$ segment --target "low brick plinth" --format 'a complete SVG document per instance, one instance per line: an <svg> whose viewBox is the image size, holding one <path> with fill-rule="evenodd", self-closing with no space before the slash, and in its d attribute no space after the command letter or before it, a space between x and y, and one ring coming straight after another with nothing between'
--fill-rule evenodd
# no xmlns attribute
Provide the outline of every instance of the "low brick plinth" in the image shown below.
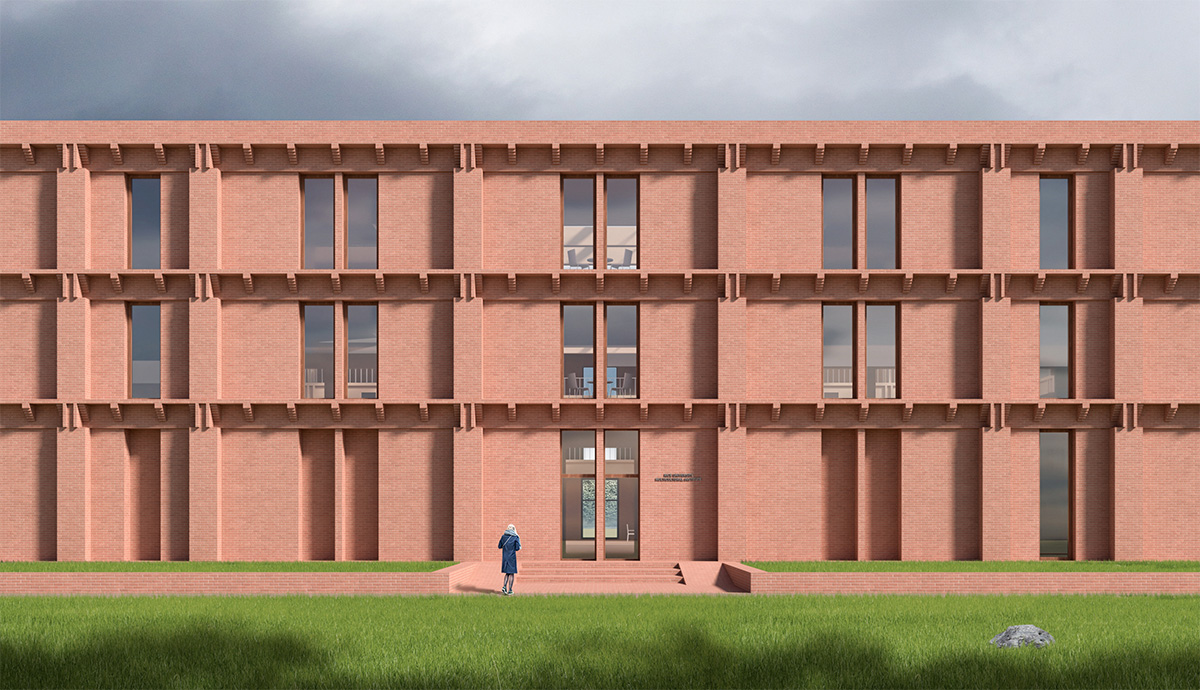
<svg viewBox="0 0 1200 690"><path fill-rule="evenodd" d="M416 595L447 594L475 569L475 563L462 563L436 571L430 572L14 572L0 573L0 595L309 595Z"/></svg>
<svg viewBox="0 0 1200 690"><path fill-rule="evenodd" d="M958 594L966 595L989 594L1200 594L1200 572L769 572L741 564L725 563L724 568L734 583L753 594L926 594L935 595Z"/></svg>

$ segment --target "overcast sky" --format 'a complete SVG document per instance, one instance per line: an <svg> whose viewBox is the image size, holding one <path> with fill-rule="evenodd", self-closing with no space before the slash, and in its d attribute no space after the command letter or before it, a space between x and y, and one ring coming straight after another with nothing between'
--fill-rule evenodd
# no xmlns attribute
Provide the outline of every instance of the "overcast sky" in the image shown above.
<svg viewBox="0 0 1200 690"><path fill-rule="evenodd" d="M526 2L244 2L0 0L0 119L1200 119L1200 0L911 2L688 1Z"/></svg>

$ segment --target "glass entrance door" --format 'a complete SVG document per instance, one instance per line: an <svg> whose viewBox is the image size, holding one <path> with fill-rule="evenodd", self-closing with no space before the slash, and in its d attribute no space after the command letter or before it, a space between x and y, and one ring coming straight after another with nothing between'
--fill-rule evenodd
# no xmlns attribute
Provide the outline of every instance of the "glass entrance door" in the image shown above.
<svg viewBox="0 0 1200 690"><path fill-rule="evenodd" d="M594 560L596 556L596 431L569 431L563 430L561 434L562 466L562 558Z"/></svg>
<svg viewBox="0 0 1200 690"><path fill-rule="evenodd" d="M639 431L604 431L604 491L605 559L620 559L637 560L639 556Z"/></svg>

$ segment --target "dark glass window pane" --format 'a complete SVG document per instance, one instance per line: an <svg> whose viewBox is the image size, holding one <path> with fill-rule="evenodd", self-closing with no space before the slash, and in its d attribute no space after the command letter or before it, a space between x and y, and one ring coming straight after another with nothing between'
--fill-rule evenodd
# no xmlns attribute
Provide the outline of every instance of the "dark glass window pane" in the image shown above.
<svg viewBox="0 0 1200 690"><path fill-rule="evenodd" d="M1041 305L1039 314L1040 328L1040 398L1068 398L1070 394L1069 379L1070 364L1069 309L1068 305Z"/></svg>
<svg viewBox="0 0 1200 690"><path fill-rule="evenodd" d="M348 305L347 310L347 398L368 398L373 399L378 397L377 370L377 305Z"/></svg>
<svg viewBox="0 0 1200 690"><path fill-rule="evenodd" d="M352 178L347 178L346 191L348 258L347 267L351 269L377 269L377 180L373 178Z"/></svg>
<svg viewBox="0 0 1200 690"><path fill-rule="evenodd" d="M594 397L595 338L594 334L595 320L594 307L590 305L567 305L563 307L564 397Z"/></svg>
<svg viewBox="0 0 1200 690"><path fill-rule="evenodd" d="M1040 552L1042 557L1068 557L1070 553L1070 483L1069 478L1070 456L1070 437L1068 432L1040 432Z"/></svg>
<svg viewBox="0 0 1200 690"><path fill-rule="evenodd" d="M594 268L595 237L594 232L595 203L594 178L563 178L563 260L565 269Z"/></svg>
<svg viewBox="0 0 1200 690"><path fill-rule="evenodd" d="M612 178L606 180L606 227L608 267L620 269L634 269L638 267L638 180L634 178Z"/></svg>
<svg viewBox="0 0 1200 690"><path fill-rule="evenodd" d="M133 398L160 398L161 364L161 330L159 305L131 305L131 384Z"/></svg>
<svg viewBox="0 0 1200 690"><path fill-rule="evenodd" d="M634 305L608 305L606 309L607 349L607 397L638 397L638 307Z"/></svg>
<svg viewBox="0 0 1200 690"><path fill-rule="evenodd" d="M561 434L561 442L563 466L562 470L563 474L595 474L595 464L596 432L588 430L563 430Z"/></svg>
<svg viewBox="0 0 1200 690"><path fill-rule="evenodd" d="M867 368L868 390L867 397L878 398L896 398L898 390L897 381L897 334L896 321L897 307L893 305L868 305L866 313L867 345L866 361Z"/></svg>
<svg viewBox="0 0 1200 690"><path fill-rule="evenodd" d="M854 180L845 178L825 178L823 183L823 266L827 269L847 269L854 268Z"/></svg>
<svg viewBox="0 0 1200 690"><path fill-rule="evenodd" d="M1041 178L1040 183L1040 267L1044 269L1070 269L1069 248L1069 180L1060 178Z"/></svg>
<svg viewBox="0 0 1200 690"><path fill-rule="evenodd" d="M334 269L334 182L332 178L305 178L303 182L304 186L304 267L310 269Z"/></svg>
<svg viewBox="0 0 1200 690"><path fill-rule="evenodd" d="M335 398L334 359L334 305L304 305L304 398Z"/></svg>
<svg viewBox="0 0 1200 690"><path fill-rule="evenodd" d="M896 253L897 239L897 199L896 180L892 178L868 178L866 182L867 204L867 261L869 269L897 269Z"/></svg>
<svg viewBox="0 0 1200 690"><path fill-rule="evenodd" d="M130 266L134 269L157 269L161 267L161 195L159 178L131 178L130 183L131 205L131 262Z"/></svg>
<svg viewBox="0 0 1200 690"><path fill-rule="evenodd" d="M823 305L823 398L854 398L853 309L852 305Z"/></svg>

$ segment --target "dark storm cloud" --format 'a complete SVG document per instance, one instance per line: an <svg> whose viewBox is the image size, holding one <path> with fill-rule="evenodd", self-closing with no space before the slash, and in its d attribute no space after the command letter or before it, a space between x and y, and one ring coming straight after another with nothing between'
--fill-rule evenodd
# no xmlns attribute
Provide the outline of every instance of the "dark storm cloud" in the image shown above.
<svg viewBox="0 0 1200 690"><path fill-rule="evenodd" d="M1200 34L1200 2L808 2L442 2L372 3L294 2L0 2L0 118L329 119L1192 119L1200 115L1200 54L1173 37Z"/></svg>

